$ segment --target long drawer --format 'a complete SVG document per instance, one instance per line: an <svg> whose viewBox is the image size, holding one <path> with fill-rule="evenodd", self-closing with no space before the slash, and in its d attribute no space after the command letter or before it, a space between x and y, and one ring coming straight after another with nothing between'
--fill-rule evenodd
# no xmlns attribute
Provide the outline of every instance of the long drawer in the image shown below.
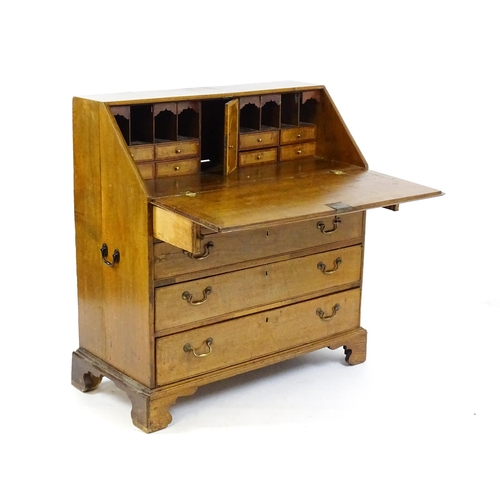
<svg viewBox="0 0 500 500"><path fill-rule="evenodd" d="M354 289L330 295L288 306L267 311L161 338L156 341L156 367L157 385L163 385L258 358L350 330L359 326L360 306L360 289ZM209 354L198 358L194 353L198 355Z"/></svg>
<svg viewBox="0 0 500 500"><path fill-rule="evenodd" d="M359 282L361 277L362 245L355 246L283 261L178 284L157 288L155 295L155 330L159 331L181 327L188 328L198 321L211 320L220 320L222 316L230 317L236 313L274 304L293 299L303 297L316 292L327 291L338 286Z"/></svg>
<svg viewBox="0 0 500 500"><path fill-rule="evenodd" d="M168 279L179 280L179 276L203 272L210 269L216 272L216 268L246 263L255 260L268 258L274 256L285 255L305 249L330 245L340 242L350 244L359 242L362 238L363 224L363 213L359 212L335 217L325 218L274 226L266 229L260 229L241 231L230 233L207 234L204 238L204 251L194 259L181 249L163 242L154 244L154 255L155 259L154 270L156 280Z"/></svg>

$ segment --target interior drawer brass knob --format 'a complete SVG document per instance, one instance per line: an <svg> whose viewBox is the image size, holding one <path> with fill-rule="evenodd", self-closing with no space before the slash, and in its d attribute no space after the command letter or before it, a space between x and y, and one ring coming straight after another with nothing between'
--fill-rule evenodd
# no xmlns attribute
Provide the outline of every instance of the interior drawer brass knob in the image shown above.
<svg viewBox="0 0 500 500"><path fill-rule="evenodd" d="M181 149L176 149L175 153L176 152L177 153L181 153Z"/></svg>
<svg viewBox="0 0 500 500"><path fill-rule="evenodd" d="M261 143L259 142L262 142L262 138L258 138L257 141L257 142Z"/></svg>
<svg viewBox="0 0 500 500"><path fill-rule="evenodd" d="M194 305L199 305L204 304L207 300L213 289L209 286L204 289L203 294L203 298L199 301L194 301L191 293L187 291L184 291L182 295L182 299L187 301L189 304Z"/></svg>
<svg viewBox="0 0 500 500"><path fill-rule="evenodd" d="M320 318L320 319L324 321L328 321L332 320L340 308L340 305L337 303L332 309L332 314L326 317L326 313L320 308L316 309L316 313Z"/></svg>
<svg viewBox="0 0 500 500"><path fill-rule="evenodd" d="M301 133L297 134L297 138L301 138L301 134L299 134Z"/></svg>
<svg viewBox="0 0 500 500"><path fill-rule="evenodd" d="M209 337L210 338L206 339L206 344L209 350L205 353L198 354L190 343L186 343L183 348L184 351L188 353L191 352L194 356L199 358L209 356L212 352L212 348L213 338Z"/></svg>
<svg viewBox="0 0 500 500"><path fill-rule="evenodd" d="M262 157L262 155L257 155L256 158L258 160L260 160Z"/></svg>

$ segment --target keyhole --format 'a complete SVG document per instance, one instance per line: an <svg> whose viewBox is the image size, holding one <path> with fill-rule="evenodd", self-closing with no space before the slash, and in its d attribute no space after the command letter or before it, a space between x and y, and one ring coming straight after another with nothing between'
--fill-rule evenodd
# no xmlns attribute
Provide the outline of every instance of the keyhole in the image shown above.
<svg viewBox="0 0 500 500"><path fill-rule="evenodd" d="M266 231L266 236L269 236L269 231Z"/></svg>
<svg viewBox="0 0 500 500"><path fill-rule="evenodd" d="M268 322L268 318L266 318L266 324Z"/></svg>
<svg viewBox="0 0 500 500"><path fill-rule="evenodd" d="M268 276L268 271L265 271L265 275Z"/></svg>

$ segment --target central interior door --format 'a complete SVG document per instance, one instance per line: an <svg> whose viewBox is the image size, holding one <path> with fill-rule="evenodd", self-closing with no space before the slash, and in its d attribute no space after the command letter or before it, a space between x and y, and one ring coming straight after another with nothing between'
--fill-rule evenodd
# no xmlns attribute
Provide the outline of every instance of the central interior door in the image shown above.
<svg viewBox="0 0 500 500"><path fill-rule="evenodd" d="M238 99L233 99L225 104L224 131L224 175L228 175L237 168L238 156L238 143L239 121L239 112Z"/></svg>

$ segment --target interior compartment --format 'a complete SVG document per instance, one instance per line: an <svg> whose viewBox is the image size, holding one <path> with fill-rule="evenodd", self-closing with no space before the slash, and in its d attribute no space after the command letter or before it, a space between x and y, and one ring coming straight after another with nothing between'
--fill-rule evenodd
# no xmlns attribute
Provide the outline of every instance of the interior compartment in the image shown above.
<svg viewBox="0 0 500 500"><path fill-rule="evenodd" d="M153 143L153 128L152 109L152 105L148 104L144 105L135 105L130 107L130 145L136 145L149 143Z"/></svg>
<svg viewBox="0 0 500 500"><path fill-rule="evenodd" d="M299 100L300 94L294 93L286 93L281 95L281 127L299 126Z"/></svg>
<svg viewBox="0 0 500 500"><path fill-rule="evenodd" d="M240 98L240 133L260 131L260 110L260 96L251 96L251 97Z"/></svg>
<svg viewBox="0 0 500 500"><path fill-rule="evenodd" d="M175 141L177 138L177 107L176 103L159 103L154 105L154 138L155 142Z"/></svg>
<svg viewBox="0 0 500 500"><path fill-rule="evenodd" d="M300 109L300 123L305 125L310 124L317 124L317 116L319 104L319 91L311 91L309 92L303 92L302 95Z"/></svg>
<svg viewBox="0 0 500 500"><path fill-rule="evenodd" d="M261 97L261 130L274 129L278 129L280 126L280 116L281 96L278 94L271 95L266 95Z"/></svg>
<svg viewBox="0 0 500 500"><path fill-rule="evenodd" d="M110 109L128 146L130 145L130 106L114 106L110 108Z"/></svg>
<svg viewBox="0 0 500 500"><path fill-rule="evenodd" d="M225 105L229 99L212 99L201 101L201 170L204 171L215 168L222 168L224 155L224 129Z"/></svg>
<svg viewBox="0 0 500 500"><path fill-rule="evenodd" d="M177 105L177 118L178 122L177 131L177 140L182 140L196 138L200 138L200 123L199 102L190 101L188 102L179 102Z"/></svg>

